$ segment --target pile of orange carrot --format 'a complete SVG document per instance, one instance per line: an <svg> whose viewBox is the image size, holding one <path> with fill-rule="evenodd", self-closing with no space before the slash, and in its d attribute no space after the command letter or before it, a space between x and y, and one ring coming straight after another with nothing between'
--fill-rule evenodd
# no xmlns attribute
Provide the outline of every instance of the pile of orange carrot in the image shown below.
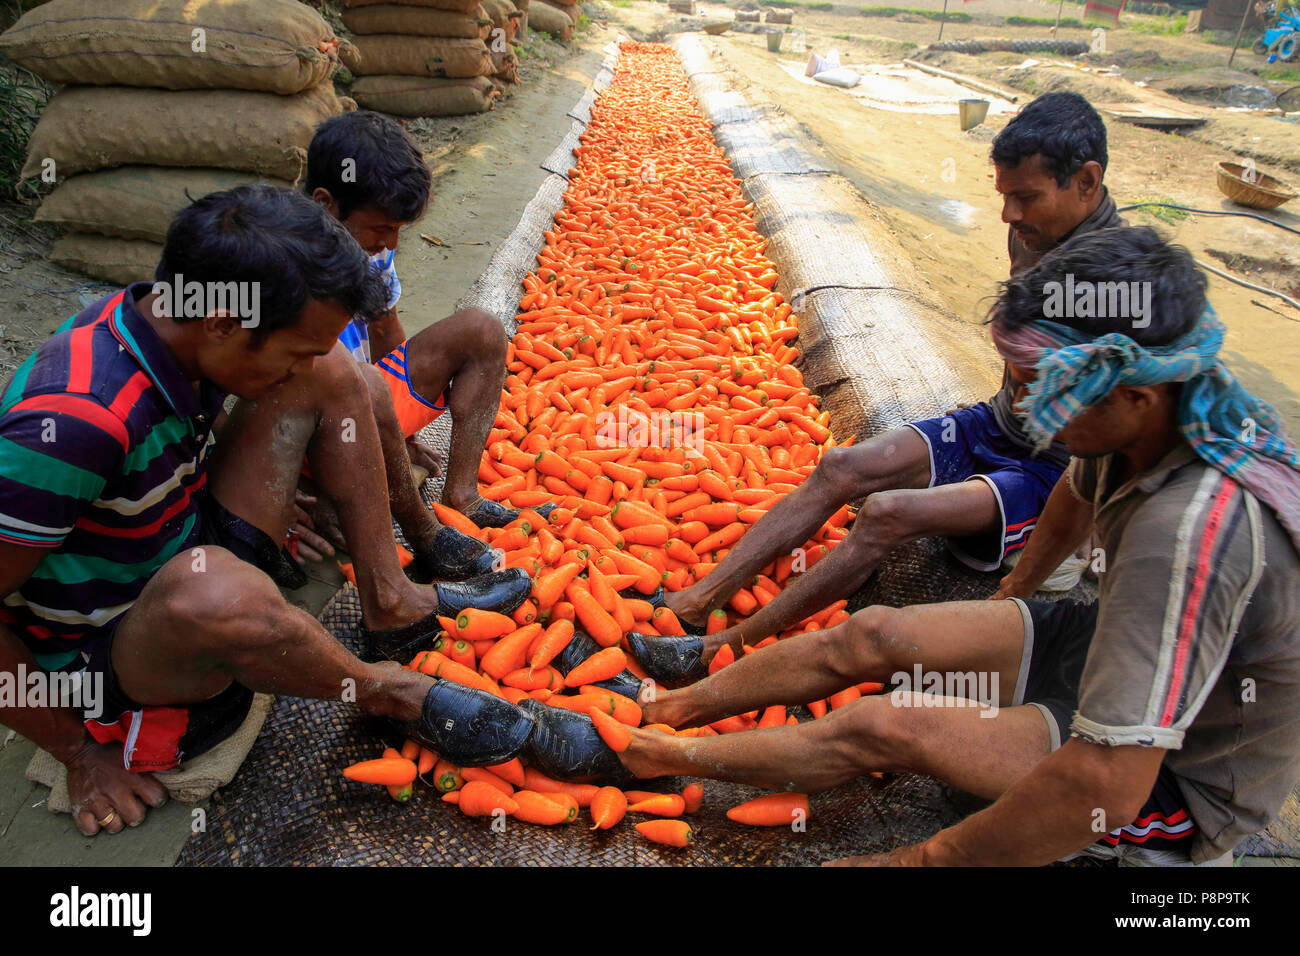
<svg viewBox="0 0 1300 956"><path fill-rule="evenodd" d="M683 634L673 613L643 600L659 587L680 591L709 573L750 526L809 476L833 441L825 414L795 368L797 319L775 286L778 278L748 203L693 96L675 51L658 44L624 43L611 85L593 106L562 207L524 284L500 407L478 474L484 496L524 510L508 527L481 531L452 508L434 505L438 519L486 541L503 553L505 566L525 568L534 579L533 595L511 616L475 611L442 620L445 633L409 666L434 676L476 686L515 702L526 696L637 727L642 721L637 703L593 685L627 668L644 677L623 646L627 632ZM851 511L843 507L796 553L772 563L709 621L712 630L752 614L844 537ZM477 813L487 806L481 788L463 792L487 773L434 764L434 785ZM709 735L796 722L782 706L684 730L656 729L680 735ZM605 649L564 678L551 664L577 628L588 633ZM751 653L783 637L835 625L849 617L841 600L789 630L744 649ZM511 769L520 792L577 794L568 784L527 778L532 768ZM861 684L810 706L816 716L881 688ZM382 782L401 791L407 771L393 763ZM529 798L510 813L549 818ZM561 506L546 519L531 510L553 500ZM602 802L596 825L621 815ZM733 659L728 648L712 661L714 671ZM406 763L429 762L417 747Z"/></svg>

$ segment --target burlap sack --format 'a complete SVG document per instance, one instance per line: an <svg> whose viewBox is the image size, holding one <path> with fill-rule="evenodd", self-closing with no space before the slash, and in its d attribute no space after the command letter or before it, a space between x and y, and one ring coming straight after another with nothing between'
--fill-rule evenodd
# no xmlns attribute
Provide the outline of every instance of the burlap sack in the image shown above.
<svg viewBox="0 0 1300 956"><path fill-rule="evenodd" d="M45 159L52 159L58 177L126 165L147 165L235 169L296 183L305 165L306 149L318 124L346 108L327 83L291 97L248 91L162 91L123 87L67 87L52 98L29 141L29 153L22 177L41 175Z"/></svg>
<svg viewBox="0 0 1300 956"><path fill-rule="evenodd" d="M330 76L337 62L337 41L331 28L315 10L295 0L143 0L54 0L26 14L0 38L0 52L50 82L190 89L238 89L293 94L321 83Z"/></svg>
<svg viewBox="0 0 1300 956"><path fill-rule="evenodd" d="M527 37L529 28L529 16L530 0L514 0L514 4L516 8L521 14L518 37L522 40Z"/></svg>
<svg viewBox="0 0 1300 956"><path fill-rule="evenodd" d="M362 60L359 76L398 75L456 78L465 78L490 74L492 70L488 49L482 39L444 38L392 35L356 36L355 43L360 51Z"/></svg>
<svg viewBox="0 0 1300 956"><path fill-rule="evenodd" d="M768 23L783 24L792 24L793 18L793 10L768 10L765 15L765 20Z"/></svg>
<svg viewBox="0 0 1300 956"><path fill-rule="evenodd" d="M480 5L467 14L445 10L385 4L345 11L342 18L345 25L354 33L360 35L393 34L476 39L487 39L493 22Z"/></svg>
<svg viewBox="0 0 1300 956"><path fill-rule="evenodd" d="M542 0L543 5L549 5L565 14L572 24L576 27L582 15L581 8L575 4L569 5L564 4L558 0Z"/></svg>
<svg viewBox="0 0 1300 956"><path fill-rule="evenodd" d="M152 281L163 249L161 244L144 240L112 238L86 234L72 234L55 241L50 254L50 261L116 285L125 285L139 281Z"/></svg>
<svg viewBox="0 0 1300 956"><path fill-rule="evenodd" d="M129 166L70 177L54 190L44 201L34 218L71 231L163 243L172 218L193 201L212 193L259 181L259 176L235 171L197 168L189 169L143 166ZM291 184L273 179L270 184L285 187Z"/></svg>
<svg viewBox="0 0 1300 956"><path fill-rule="evenodd" d="M211 796L214 791L232 780L249 752L264 723L274 698L270 694L255 694L248 716L231 736L207 752L191 759L184 760L176 770L154 773L155 778L166 788L171 798L186 804L199 803ZM71 813L71 802L67 788L67 768L43 749L37 749L24 774L29 781L50 787L51 791L46 804L48 811L56 813Z"/></svg>
<svg viewBox="0 0 1300 956"><path fill-rule="evenodd" d="M492 107L492 102L499 94L487 77L448 79L402 76L376 76L360 78L351 89L360 107L404 117L461 115L482 112Z"/></svg>
<svg viewBox="0 0 1300 956"><path fill-rule="evenodd" d="M509 83L519 83L518 69L519 63L518 57L512 48L508 47L501 53L494 52L490 54L493 64L493 75Z"/></svg>
<svg viewBox="0 0 1300 956"><path fill-rule="evenodd" d="M546 2L535 2L530 5L528 17L530 29L537 32L550 34L554 38L558 40L568 40L572 38L575 32L575 25L568 15L558 8Z"/></svg>
<svg viewBox="0 0 1300 956"><path fill-rule="evenodd" d="M480 0L350 0L346 6L350 9L354 9L383 4L431 8L463 13L468 13L479 5Z"/></svg>

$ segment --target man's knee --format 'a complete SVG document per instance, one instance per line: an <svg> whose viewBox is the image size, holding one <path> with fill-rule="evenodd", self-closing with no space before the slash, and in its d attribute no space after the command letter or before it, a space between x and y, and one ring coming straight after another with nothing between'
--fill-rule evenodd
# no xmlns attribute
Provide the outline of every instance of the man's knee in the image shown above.
<svg viewBox="0 0 1300 956"><path fill-rule="evenodd" d="M836 447L827 450L812 474L811 479L823 483L836 501L847 501L853 498L860 479L856 466L861 455L856 455L851 447Z"/></svg>
<svg viewBox="0 0 1300 956"><path fill-rule="evenodd" d="M907 490L877 491L866 498L855 519L847 543L852 539L855 546L867 543L889 549L906 540L915 531L916 517L916 492Z"/></svg>
<svg viewBox="0 0 1300 956"><path fill-rule="evenodd" d="M844 627L815 633L826 634L828 663L833 672L845 680L846 685L860 681L863 674L877 672L882 667L896 666L902 659L895 621L899 613L898 609L877 605L872 605L855 612Z"/></svg>
<svg viewBox="0 0 1300 956"><path fill-rule="evenodd" d="M830 733L829 746L847 766L863 769L892 769L913 765L917 745L913 728L908 728L905 709L892 706L889 695L880 695L859 699L833 712L813 725L825 722ZM863 754L889 754L889 767L873 766L868 768L863 765Z"/></svg>
<svg viewBox="0 0 1300 956"><path fill-rule="evenodd" d="M500 320L482 309L468 308L461 312L470 335L471 342L476 354L495 363L504 365L504 359L507 351L509 339Z"/></svg>
<svg viewBox="0 0 1300 956"><path fill-rule="evenodd" d="M165 564L151 580L141 599L147 601L153 592L158 595L150 613L164 627L171 629L204 656L226 657L229 651L265 646L283 626L285 617L291 610L272 581L267 575L222 547L202 545L181 553Z"/></svg>

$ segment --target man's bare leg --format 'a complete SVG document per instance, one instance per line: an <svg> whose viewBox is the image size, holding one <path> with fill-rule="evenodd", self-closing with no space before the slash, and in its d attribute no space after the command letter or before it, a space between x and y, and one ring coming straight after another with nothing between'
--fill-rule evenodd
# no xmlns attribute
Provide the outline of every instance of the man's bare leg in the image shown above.
<svg viewBox="0 0 1300 956"><path fill-rule="evenodd" d="M293 515L293 501L305 452L317 485L336 502L343 531L353 556L365 626L376 630L403 626L433 613L438 605L437 591L408 581L397 559L388 501L386 473L378 431L361 369L344 347L338 345L307 374L296 376L256 402L240 401L222 431L209 473L210 489L223 506L266 533L275 543L283 541Z"/></svg>
<svg viewBox="0 0 1300 956"><path fill-rule="evenodd" d="M390 508L392 516L415 551L424 551L430 548L435 534L441 526L431 510L423 504L412 475L412 464L384 374L374 365L359 366L366 380L384 459Z"/></svg>
<svg viewBox="0 0 1300 956"><path fill-rule="evenodd" d="M805 544L823 523L846 502L889 488L925 488L930 482L929 451L924 439L911 429L902 426L849 447L830 449L807 480L763 516L734 546L717 568L694 586L667 596L667 605L684 621L702 625L711 610L722 608L739 589L748 585L755 575L774 560ZM821 606L834 601L830 597Z"/></svg>
<svg viewBox="0 0 1300 956"><path fill-rule="evenodd" d="M997 676L998 709L993 717L988 709L931 699L925 707L920 694L901 695L907 706L900 706L892 694L864 698L810 723L704 738L679 738L637 729L632 746L622 756L630 770L642 777L684 774L731 780L777 790L811 791L833 786L869 770L909 770L930 774L978 795L995 798L1048 752L1051 738L1040 710L1031 706L1012 706L1024 647L1024 621L1014 601L959 602L894 609L879 607L865 609L839 627L785 640L749 656L691 687L660 693L645 709L645 721L700 723L774 703L797 704L819 699L862 680L883 680L918 663L929 672L975 671Z"/></svg>
<svg viewBox="0 0 1300 956"><path fill-rule="evenodd" d="M1011 703L1019 675L1024 640L1023 617L1013 601L974 601L919 605L899 609L877 606L865 608L835 627L785 639L740 659L707 678L677 690L655 689L654 699L644 703L645 722L681 727L699 725L775 704L791 706L820 700L862 681L889 682L893 673L908 672L918 663L929 672L975 671L997 676L1000 707Z"/></svg>
<svg viewBox="0 0 1300 956"><path fill-rule="evenodd" d="M914 490L881 491L867 498L847 537L808 571L793 576L774 600L734 627L703 638L705 660L727 643L738 655L742 644L752 644L792 626L831 603L854 594L889 553L905 542L936 535L959 536L991 531L999 527L1000 513L996 496L986 482L977 480Z"/></svg>
<svg viewBox="0 0 1300 956"><path fill-rule="evenodd" d="M477 477L480 460L499 407L508 341L502 323L484 310L464 309L428 327L410 338L407 350L408 375L419 393L431 401L445 394L453 424L442 498L444 503L464 514L480 500Z"/></svg>
<svg viewBox="0 0 1300 956"><path fill-rule="evenodd" d="M682 775L733 781L773 790L812 792L832 787L870 771L907 771L928 774L981 797L994 800L1050 752L1049 730L1040 709L1030 705L999 709L996 714L946 698L923 705L921 694L908 694L906 707L894 704L891 695L863 698L812 722L701 738L682 738L635 728L631 747L619 756L627 767L641 778Z"/></svg>
<svg viewBox="0 0 1300 956"><path fill-rule="evenodd" d="M405 721L416 720L433 679L393 664L363 664L306 612L288 605L268 576L223 549L204 546L202 563L187 553L172 559L153 577L116 630L112 662L125 693L143 705L181 705L201 702L218 695L234 680L254 691L322 699L352 699L369 713Z"/></svg>

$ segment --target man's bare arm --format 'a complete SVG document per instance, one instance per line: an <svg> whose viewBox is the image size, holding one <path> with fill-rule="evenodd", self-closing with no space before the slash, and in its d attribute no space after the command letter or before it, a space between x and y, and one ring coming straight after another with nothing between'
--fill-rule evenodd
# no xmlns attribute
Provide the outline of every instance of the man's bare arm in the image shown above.
<svg viewBox="0 0 1300 956"><path fill-rule="evenodd" d="M367 331L370 342L372 361L377 362L404 342L407 336L394 308L390 309L381 316L368 324Z"/></svg>
<svg viewBox="0 0 1300 956"><path fill-rule="evenodd" d="M148 774L132 774L123 768L121 750L99 745L86 731L81 714L71 708L55 706L21 707L0 707L0 723L42 747L68 768L68 789L77 826L86 834L95 834L101 827L115 833L125 825L138 823L144 818L144 804L159 806L166 798L164 787ZM48 551L0 544L0 598L14 592L28 580ZM0 625L0 672L16 675L21 664L29 675L41 670L28 648L11 628Z"/></svg>
<svg viewBox="0 0 1300 956"><path fill-rule="evenodd" d="M1131 745L1107 747L1072 737L1058 750L1047 756L988 808L939 833L918 847L921 860L928 865L1045 865L1091 845L1104 834L1132 822L1151 792L1166 751L1160 748Z"/></svg>

